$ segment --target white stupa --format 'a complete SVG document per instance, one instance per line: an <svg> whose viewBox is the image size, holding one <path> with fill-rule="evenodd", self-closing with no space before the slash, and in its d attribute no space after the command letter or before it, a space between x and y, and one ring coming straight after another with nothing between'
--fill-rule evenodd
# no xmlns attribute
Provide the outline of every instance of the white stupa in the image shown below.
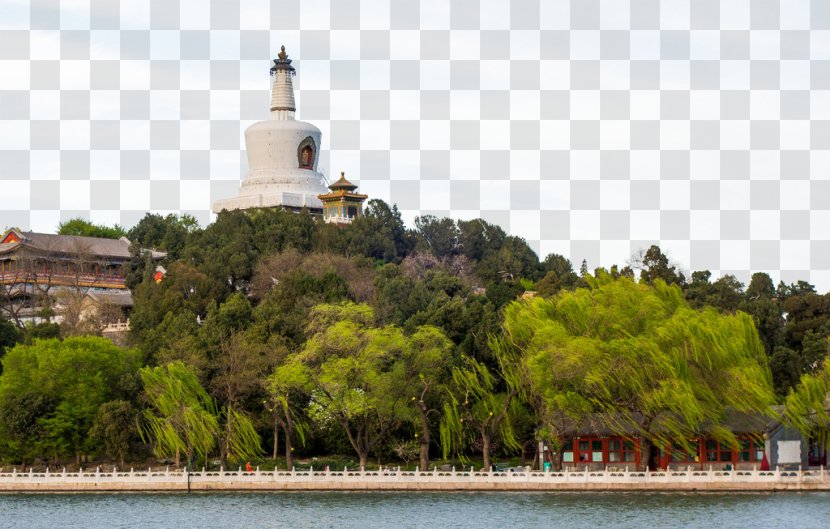
<svg viewBox="0 0 830 529"><path fill-rule="evenodd" d="M250 172L243 180L237 197L219 200L213 204L213 213L228 210L268 207L281 207L295 210L306 208L315 212L322 212L322 204L317 195L328 193L323 175L317 171L322 132L312 124L295 120L295 103L292 79L296 72L282 45L281 51L270 70L273 80L270 109L272 119L255 123L245 130L245 139Z"/></svg>

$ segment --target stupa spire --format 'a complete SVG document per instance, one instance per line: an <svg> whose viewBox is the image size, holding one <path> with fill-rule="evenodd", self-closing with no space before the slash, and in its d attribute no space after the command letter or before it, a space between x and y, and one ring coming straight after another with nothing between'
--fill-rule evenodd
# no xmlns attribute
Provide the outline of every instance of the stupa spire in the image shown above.
<svg viewBox="0 0 830 529"><path fill-rule="evenodd" d="M273 79L270 108L272 119L285 120L294 119L294 114L296 110L292 78L296 72L285 50L285 46L283 45L277 59L273 59L273 66L269 69Z"/></svg>

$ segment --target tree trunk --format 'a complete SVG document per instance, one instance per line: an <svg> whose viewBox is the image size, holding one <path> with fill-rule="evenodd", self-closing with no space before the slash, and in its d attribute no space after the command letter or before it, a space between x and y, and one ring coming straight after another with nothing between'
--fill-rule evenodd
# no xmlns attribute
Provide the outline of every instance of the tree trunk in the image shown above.
<svg viewBox="0 0 830 529"><path fill-rule="evenodd" d="M420 452L419 463L421 471L429 471L429 451L431 439L426 411L421 404L418 408L422 432L420 438Z"/></svg>
<svg viewBox="0 0 830 529"><path fill-rule="evenodd" d="M227 468L228 459L230 455L229 450L232 431L231 416L232 418L232 403L229 401L226 408L226 420L224 440L220 444L220 457L223 467Z"/></svg>
<svg viewBox="0 0 830 529"><path fill-rule="evenodd" d="M275 418L274 423L274 452L270 459L277 460L277 452L279 452L280 442L279 444L279 439L278 435L279 435L280 428Z"/></svg>
<svg viewBox="0 0 830 529"><path fill-rule="evenodd" d="M419 461L419 465L422 470L426 472L429 468L429 449L430 445L429 434L421 436L420 448Z"/></svg>
<svg viewBox="0 0 830 529"><path fill-rule="evenodd" d="M349 441L359 458L359 465L361 470L365 470L367 464L369 453L368 443L365 442L366 433L362 426L358 427L356 435L352 433L348 419L342 416L341 421L341 425L348 437Z"/></svg>
<svg viewBox="0 0 830 529"><path fill-rule="evenodd" d="M285 450L286 466L289 471L293 468L294 464L293 459L293 452L292 433L287 427L285 430Z"/></svg>
<svg viewBox="0 0 830 529"><path fill-rule="evenodd" d="M483 471L489 471L492 465L490 456L491 444L491 435L485 431L481 431L482 445L483 467Z"/></svg>
<svg viewBox="0 0 830 529"><path fill-rule="evenodd" d="M655 447L651 441L645 437L641 437L640 464L641 470L657 470L658 466L657 455L655 452Z"/></svg>
<svg viewBox="0 0 830 529"><path fill-rule="evenodd" d="M293 434L295 430L294 422L287 408L285 411L285 421L283 425L283 429L285 433L286 453L286 461L289 471L293 466Z"/></svg>

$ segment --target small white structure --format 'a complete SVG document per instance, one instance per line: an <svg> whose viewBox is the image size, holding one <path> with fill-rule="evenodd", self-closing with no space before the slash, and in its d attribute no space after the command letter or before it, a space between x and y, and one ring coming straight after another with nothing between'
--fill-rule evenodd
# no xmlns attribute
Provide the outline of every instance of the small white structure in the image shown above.
<svg viewBox="0 0 830 529"><path fill-rule="evenodd" d="M307 208L317 213L322 212L322 204L317 195L328 193L323 175L317 171L322 132L312 124L295 120L296 108L292 80L295 70L282 45L281 51L270 70L273 80L270 106L271 120L257 122L245 130L245 137L250 173L243 180L238 197L219 200L213 204L213 213L229 210L265 207L280 207L294 209Z"/></svg>

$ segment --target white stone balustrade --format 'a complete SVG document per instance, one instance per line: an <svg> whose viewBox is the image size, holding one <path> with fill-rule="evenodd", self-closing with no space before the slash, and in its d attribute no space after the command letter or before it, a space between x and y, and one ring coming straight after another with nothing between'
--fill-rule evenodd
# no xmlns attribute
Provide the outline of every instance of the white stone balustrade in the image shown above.
<svg viewBox="0 0 830 529"><path fill-rule="evenodd" d="M816 470L753 470L725 471L696 469L641 472L622 470L543 472L511 472L464 470L403 471L393 468L382 468L378 470L333 470L326 469L259 471L227 470L186 472L181 470L155 469L122 471L116 470L107 471L99 467L94 470L25 472L0 470L0 491L94 491L117 490L121 491L208 490L549 490L754 490L762 491L781 490L830 490L830 478L823 468Z"/></svg>

